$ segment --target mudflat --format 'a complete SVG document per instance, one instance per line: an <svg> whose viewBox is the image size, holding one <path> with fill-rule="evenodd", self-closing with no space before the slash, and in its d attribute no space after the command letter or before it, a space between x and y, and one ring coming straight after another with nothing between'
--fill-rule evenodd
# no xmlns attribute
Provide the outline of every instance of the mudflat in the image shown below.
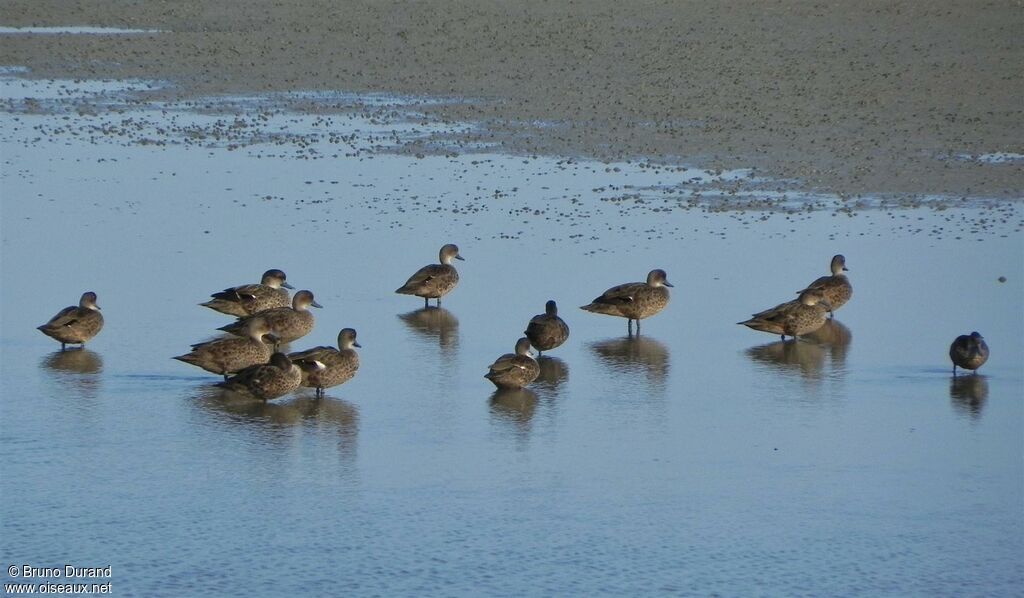
<svg viewBox="0 0 1024 598"><path fill-rule="evenodd" d="M897 3L734 0L726 3L683 0L504 1L492 0L312 0L296 3L267 0L181 0L173 3L119 0L5 0L3 26L88 25L161 31L129 35L13 34L0 37L0 64L29 67L29 76L169 79L178 96L321 89L438 96L455 100L427 107L433 118L479 123L474 133L506 151L692 164L708 168L754 168L757 174L794 180L797 186L848 195L899 194L1018 199L1024 186L1024 42L1024 11L1016 1ZM977 158L998 152L1012 155L1001 163Z"/></svg>

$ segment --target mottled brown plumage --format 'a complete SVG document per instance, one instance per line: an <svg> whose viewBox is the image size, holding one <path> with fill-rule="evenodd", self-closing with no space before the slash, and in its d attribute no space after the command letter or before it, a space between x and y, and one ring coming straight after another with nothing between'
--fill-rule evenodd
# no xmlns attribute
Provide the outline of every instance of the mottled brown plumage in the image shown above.
<svg viewBox="0 0 1024 598"><path fill-rule="evenodd" d="M815 290L821 292L826 302L830 305L829 316L832 317L834 311L843 306L852 296L853 292L852 285L845 273L848 269L844 255L837 254L832 258L830 266L831 275L818 278L804 289L796 293L800 294L808 290Z"/></svg>
<svg viewBox="0 0 1024 598"><path fill-rule="evenodd" d="M286 276L284 272L278 269L271 269L264 273L260 283L243 285L232 287L211 295L211 300L199 304L219 312L238 317L244 317L278 307L288 307L292 303L287 289L293 289L291 285L286 282Z"/></svg>
<svg viewBox="0 0 1024 598"><path fill-rule="evenodd" d="M274 399L286 395L299 387L302 379L302 373L300 368L292 363L284 353L274 353L270 358L269 363L250 366L218 385L233 391L244 393L265 401Z"/></svg>
<svg viewBox="0 0 1024 598"><path fill-rule="evenodd" d="M674 287L667 280L667 275L664 270L657 269L649 272L646 282L627 283L610 288L590 303L580 308L591 312L627 318L627 331L632 334L632 322L636 320L638 334L640 330L640 320L657 314L669 303L669 290L665 287Z"/></svg>
<svg viewBox="0 0 1024 598"><path fill-rule="evenodd" d="M244 335L246 323L250 319L258 317L263 319L268 323L271 333L277 338L280 343L287 343L307 335L314 327L314 318L308 307L323 307L315 301L313 293L307 290L303 290L296 293L293 298L291 307L280 307L266 310L254 316L249 316L217 329L237 335Z"/></svg>
<svg viewBox="0 0 1024 598"><path fill-rule="evenodd" d="M223 375L226 379L229 374L237 372L249 366L267 362L273 351L272 346L264 342L263 337L270 332L269 324L261 317L246 319L244 326L244 338L229 337L192 345L192 350L187 354L172 358L201 368L212 373Z"/></svg>
<svg viewBox="0 0 1024 598"><path fill-rule="evenodd" d="M429 299L435 299L440 307L440 298L450 292L458 284L459 278L458 271L450 264L453 259L464 260L455 244L446 244L440 249L439 258L440 263L425 266L412 275L403 286L399 287L395 292L399 294L415 295L424 298L425 306L429 305Z"/></svg>
<svg viewBox="0 0 1024 598"><path fill-rule="evenodd" d="M782 335L783 340L787 336L799 336L813 332L822 326L826 322L829 305L824 299L822 292L818 290L806 290L795 300L780 304L770 309L754 314L751 319L739 323L755 330Z"/></svg>
<svg viewBox="0 0 1024 598"><path fill-rule="evenodd" d="M986 362L989 356L989 349L982 336L976 331L968 335L959 335L950 346L949 354L953 364L953 373L955 377L957 366L976 372Z"/></svg>
<svg viewBox="0 0 1024 598"><path fill-rule="evenodd" d="M356 340L357 332L351 328L344 328L338 334L338 348L323 346L289 354L289 358L302 369L302 379L301 386L315 388L318 397L323 395L323 389L342 384L353 378L359 367L359 357L355 347L361 347Z"/></svg>
<svg viewBox="0 0 1024 598"><path fill-rule="evenodd" d="M569 329L566 323L558 316L556 301L550 300L546 302L545 313L533 317L528 324L525 334L532 344L538 351L538 356L543 351L550 350L562 345L567 339L569 335Z"/></svg>
<svg viewBox="0 0 1024 598"><path fill-rule="evenodd" d="M499 388L520 388L534 381L539 376L539 366L536 360L530 355L530 340L524 337L518 340L515 347L515 353L504 354L489 366L489 372L484 376Z"/></svg>
<svg viewBox="0 0 1024 598"><path fill-rule="evenodd" d="M103 328L104 320L99 308L96 304L97 297L95 293L90 291L82 294L78 306L70 306L63 309L50 319L47 323L37 327L44 334L60 342L62 351L66 348L66 344L79 344L83 345L97 334Z"/></svg>

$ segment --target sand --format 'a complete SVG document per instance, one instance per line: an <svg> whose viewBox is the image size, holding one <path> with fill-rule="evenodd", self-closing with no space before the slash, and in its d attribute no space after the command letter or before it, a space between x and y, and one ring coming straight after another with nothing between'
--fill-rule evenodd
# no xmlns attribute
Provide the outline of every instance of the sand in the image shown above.
<svg viewBox="0 0 1024 598"><path fill-rule="evenodd" d="M1024 153L1024 9L1019 2L817 2L797 1L506 1L188 0L161 2L138 0L16 0L3 2L3 26L87 25L161 30L165 33L126 36L12 35L0 37L0 64L28 66L33 77L157 78L174 81L177 96L312 89L432 95L459 100L430 107L432 117L483 124L479 136L509 152L690 164L708 168L754 168L758 175L795 180L796 186L845 195L882 194L1019 199L1024 193L1024 159L995 164L973 158L992 152Z"/></svg>

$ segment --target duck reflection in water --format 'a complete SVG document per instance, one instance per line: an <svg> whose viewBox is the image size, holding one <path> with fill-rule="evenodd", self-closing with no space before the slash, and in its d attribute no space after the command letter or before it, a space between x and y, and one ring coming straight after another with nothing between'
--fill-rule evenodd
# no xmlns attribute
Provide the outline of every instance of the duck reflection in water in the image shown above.
<svg viewBox="0 0 1024 598"><path fill-rule="evenodd" d="M646 336L628 335L628 336L591 343L590 348L607 369L628 374L643 373L651 384L663 389L669 369L670 357L667 346L655 339Z"/></svg>
<svg viewBox="0 0 1024 598"><path fill-rule="evenodd" d="M406 325L412 331L421 338L438 342L443 353L450 353L456 350L458 346L458 319L448 310L440 307L432 306L418 309L398 316Z"/></svg>
<svg viewBox="0 0 1024 598"><path fill-rule="evenodd" d="M517 389L497 389L490 397L490 408L494 420L510 424L516 433L522 436L528 435L532 426L532 421L538 402L538 395L529 388L521 388Z"/></svg>
<svg viewBox="0 0 1024 598"><path fill-rule="evenodd" d="M57 381L64 389L82 397L95 398L98 394L101 382L100 375L103 369L103 358L97 353L83 347L56 351L44 357L39 365L55 375L48 376Z"/></svg>
<svg viewBox="0 0 1024 598"><path fill-rule="evenodd" d="M970 376L955 376L950 378L949 394L954 408L960 413L976 419L980 416L989 393L988 383L986 377L977 375Z"/></svg>
<svg viewBox="0 0 1024 598"><path fill-rule="evenodd" d="M834 319L829 319L818 329L802 338L827 348L829 358L834 370L844 369L848 350L852 340L852 333L848 327Z"/></svg>
<svg viewBox="0 0 1024 598"><path fill-rule="evenodd" d="M102 357L96 352L83 348L54 351L42 360L42 366L52 371L59 372L85 374L96 374L101 372L103 367Z"/></svg>
<svg viewBox="0 0 1024 598"><path fill-rule="evenodd" d="M533 384L543 386L553 389L556 389L568 379L569 368L567 364L562 360L556 357L544 356L540 356L536 358L539 368L539 374Z"/></svg>
<svg viewBox="0 0 1024 598"><path fill-rule="evenodd" d="M359 414L356 406L346 401L326 395L317 399L312 392L302 394L284 402L267 402L256 400L246 395L209 384L199 389L197 403L205 411L225 416L227 421L241 425L254 425L258 427L271 428L284 432L293 427L299 425L334 429L340 436L343 446L349 446L353 451L358 432Z"/></svg>
<svg viewBox="0 0 1024 598"><path fill-rule="evenodd" d="M829 357L832 372L844 373L848 349L852 339L852 333L845 325L835 320L826 320L825 324L815 331L799 338L773 342L747 349L746 354L754 361L765 364L786 372L798 371L804 377L810 379L820 379L824 374L826 357Z"/></svg>

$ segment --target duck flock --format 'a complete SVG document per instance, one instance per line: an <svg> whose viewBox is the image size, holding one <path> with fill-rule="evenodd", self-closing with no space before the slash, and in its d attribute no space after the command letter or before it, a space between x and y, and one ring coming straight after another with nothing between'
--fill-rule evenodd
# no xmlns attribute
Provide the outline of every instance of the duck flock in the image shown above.
<svg viewBox="0 0 1024 598"><path fill-rule="evenodd" d="M286 354L277 350L280 345L300 339L312 331L315 322L309 307L321 308L311 291L301 290L290 297L285 273L277 268L265 272L260 283L235 286L213 294L209 300L199 305L236 317L236 321L218 328L232 336L192 345L190 352L173 358L225 377L219 385L266 402L286 395L300 387L314 388L320 398L325 388L341 385L354 377L359 367L357 332L350 327L340 330L336 347L320 346ZM830 262L831 275L820 277L798 293L798 298L754 314L750 319L738 323L756 330L795 338L815 332L853 296L844 255L835 255ZM544 313L531 318L513 353L503 354L490 365L485 377L500 389L525 387L536 379L541 371L531 349L539 353L560 347L569 338L569 328L559 315L555 300L547 301ZM664 270L650 270L646 281L621 284L611 288L580 309L590 312L627 318L627 333L640 332L640 321L660 312L668 304L670 283ZM38 329L60 343L63 351L69 343L83 345L99 333L104 323L95 292L83 293L77 306L66 307ZM439 263L422 267L394 292L422 297L426 307L433 298L437 303L457 286L460 276L451 261L464 259L455 244L446 244L439 250ZM976 372L988 359L989 349L979 332L958 336L948 349L955 377L958 367Z"/></svg>

